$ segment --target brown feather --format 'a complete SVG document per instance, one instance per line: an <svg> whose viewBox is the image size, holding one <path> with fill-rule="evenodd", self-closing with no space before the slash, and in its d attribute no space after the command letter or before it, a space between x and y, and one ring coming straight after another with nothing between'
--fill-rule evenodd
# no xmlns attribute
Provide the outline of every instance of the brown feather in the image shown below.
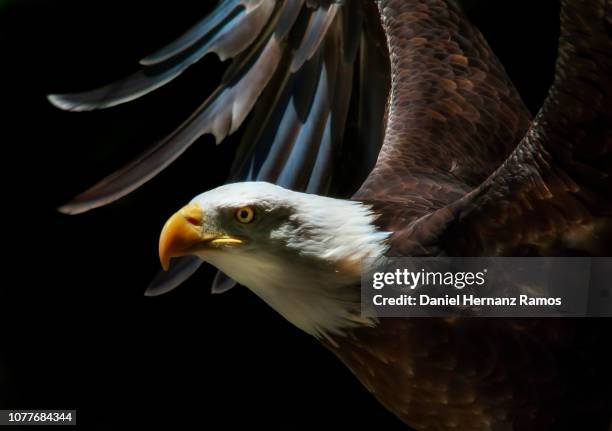
<svg viewBox="0 0 612 431"><path fill-rule="evenodd" d="M609 422L609 396L610 373L606 353L605 341L612 328L606 319L585 319L425 318L402 319L386 318L376 328L363 328L352 331L347 337L334 337L335 344L324 342L383 405L416 430L464 430L477 431L500 430L532 431L553 430L606 430Z"/></svg>
<svg viewBox="0 0 612 431"><path fill-rule="evenodd" d="M392 86L385 140L375 168L356 195L354 199L402 202L408 206L418 203L424 211L413 214L420 215L455 200L480 183L497 168L517 144L529 125L530 116L501 65L477 30L471 26L459 9L450 2L438 1L387 1L380 4L391 58L392 74Z"/></svg>
<svg viewBox="0 0 612 431"><path fill-rule="evenodd" d="M399 235L398 242L403 235L429 237L421 244L431 252L455 255L558 255L562 254L605 255L612 252L612 63L612 28L606 23L611 13L610 2L601 0L592 2L565 1L562 8L560 44L554 83L544 104L524 139L500 168L476 189L456 202L424 219ZM434 222L440 229L432 235Z"/></svg>
<svg viewBox="0 0 612 431"><path fill-rule="evenodd" d="M610 179L612 69L611 2L602 0L590 2L567 0L563 3L561 41L555 80L546 103L525 136L529 117L503 70L478 33L450 2L431 0L390 0L381 2L383 21L388 39L392 65L392 90L385 141L376 167L354 198L369 202L379 215L380 229L393 232L389 254L397 256L434 255L497 255L552 254L575 251L585 254L612 253ZM606 430L610 424L612 371L607 361L606 340L612 329L606 319L549 319L385 318L377 327L355 329L327 344L384 406L417 430Z"/></svg>

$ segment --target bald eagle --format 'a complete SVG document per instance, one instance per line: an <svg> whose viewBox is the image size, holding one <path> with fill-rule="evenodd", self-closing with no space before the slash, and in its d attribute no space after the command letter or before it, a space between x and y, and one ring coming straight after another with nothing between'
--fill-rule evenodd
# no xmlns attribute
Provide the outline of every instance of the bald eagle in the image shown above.
<svg viewBox="0 0 612 431"><path fill-rule="evenodd" d="M227 184L199 195L168 219L160 235L159 254L167 273L158 277L147 291L151 296L168 291L187 279L204 260L220 270L213 289L222 292L237 282L246 286L297 327L314 336L335 353L379 401L415 430L485 430L608 429L611 414L610 365L600 350L611 334L606 320L550 319L391 318L376 320L360 315L359 279L366 263L381 256L508 256L607 255L612 249L612 1L608 0L562 0L558 57L554 82L541 109L533 120L490 47L453 0L312 1L296 0L222 0L214 11L173 43L141 61L143 70L102 88L81 93L49 96L51 102L62 109L79 111L110 107L139 98L171 81L209 52L232 61L220 85L181 126L144 154L59 209L73 215L110 203L133 191L165 168L203 134L212 133L218 143L245 123L246 128Z"/></svg>

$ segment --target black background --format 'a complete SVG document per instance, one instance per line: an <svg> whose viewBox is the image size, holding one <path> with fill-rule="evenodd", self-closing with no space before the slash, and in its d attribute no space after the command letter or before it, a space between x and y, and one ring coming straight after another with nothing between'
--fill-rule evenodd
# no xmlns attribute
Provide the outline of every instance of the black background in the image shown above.
<svg viewBox="0 0 612 431"><path fill-rule="evenodd" d="M65 113L48 105L45 94L90 89L136 70L138 60L176 37L210 9L210 2L117 2L94 0L0 0L0 24L2 192L2 244L0 398L0 408L77 408L80 425L89 429L116 429L122 422L140 428L163 424L197 424L203 428L262 426L273 429L351 428L406 429L393 416L382 408L332 354L288 323L247 290L239 287L223 295L210 296L211 267L200 271L190 282L166 296L146 299L142 293L159 266L156 255L158 234L165 218L195 195L224 182L235 149L236 137L217 147L210 136L201 139L169 168L138 191L108 207L71 218L53 209L118 167L178 125L214 88L224 67L213 55L188 70L180 79L141 100L106 111L87 113ZM538 110L553 75L559 9L556 0L520 1L471 0L467 6L470 18L482 30L532 111Z"/></svg>

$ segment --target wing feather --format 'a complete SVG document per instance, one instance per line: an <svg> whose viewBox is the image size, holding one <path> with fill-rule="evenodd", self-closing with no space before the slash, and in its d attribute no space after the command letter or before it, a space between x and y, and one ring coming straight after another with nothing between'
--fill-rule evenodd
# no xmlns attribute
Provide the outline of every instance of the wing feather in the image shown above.
<svg viewBox="0 0 612 431"><path fill-rule="evenodd" d="M114 201L134 190L157 174L177 158L196 140L206 132L214 135L218 143L240 126L254 105L275 70L280 58L280 45L276 38L272 36L253 65L234 86L219 87L197 111L169 136L121 169L107 177L60 208L61 213L78 214Z"/></svg>
<svg viewBox="0 0 612 431"><path fill-rule="evenodd" d="M149 66L167 61L171 58L175 57L189 49L202 40L211 37L211 33L223 24L240 6L244 7L245 3L243 0L223 0L212 12L197 23L174 41L156 52L147 56L140 61L140 65ZM248 13L243 8L242 13ZM229 57L229 54L223 57Z"/></svg>
<svg viewBox="0 0 612 431"><path fill-rule="evenodd" d="M383 33L367 38L360 36L367 31L364 21L378 22L377 14L365 14L360 3L338 5L326 1L319 5L301 0L270 1L266 0L223 0L210 15L199 22L172 43L140 61L142 70L120 81L92 91L66 95L48 96L55 105L67 110L85 110L109 107L136 99L169 82L208 53L215 52L221 59L233 58L219 86L189 118L172 133L139 157L60 208L65 213L76 214L112 202L137 188L165 168L203 134L214 134L217 144L248 120L248 124L237 152L229 180L267 180L312 193L326 194L334 179L339 150L345 140L347 127L358 123L348 121L351 103L356 105L355 112L367 111L383 112L390 76L383 70L378 76L353 74L364 42L369 44ZM157 275L147 294L163 293L177 286L195 271L200 262L178 259L168 273ZM377 100L382 106L359 106L373 101L352 97L356 78L376 80L358 85L363 88L376 88L382 93ZM346 152L364 153L360 146L380 147L379 140L366 138L350 144ZM233 282L220 274L213 283L226 289ZM386 61L377 61L375 67L386 67Z"/></svg>
<svg viewBox="0 0 612 431"><path fill-rule="evenodd" d="M68 110L86 110L110 107L136 99L160 87L180 75L184 70L212 51L222 59L233 58L221 84L191 116L171 134L139 157L60 208L65 213L76 214L112 202L134 190L165 168L203 134L212 133L218 143L238 128L252 114L236 154L230 176L230 181L265 180L312 193L327 194L333 179L339 149L345 139L351 102L357 100L355 112L374 112L371 123L359 122L360 126L380 130L389 81L387 59L379 54L372 67L384 69L377 75L354 75L356 60L366 61L360 48L364 43L381 45L382 33L372 34L372 22L379 24L376 10L368 4L368 14L361 11L366 3L337 4L308 2L307 7L304 0L222 0L214 11L170 44L141 60L143 69L117 82L92 91L63 95L50 95L49 100L58 107ZM146 292L152 295L167 292L180 284L194 272L202 262L191 259L177 259L168 273L159 273ZM346 152L365 153L364 147L380 148L380 135L371 133ZM351 95L355 77L362 79L360 87L373 94L378 91L378 97L354 99ZM219 273L213 283L213 291L227 290L235 282ZM379 124L375 124L377 112Z"/></svg>
<svg viewBox="0 0 612 431"><path fill-rule="evenodd" d="M185 48L181 53L164 61L151 62L149 66L121 80L90 91L69 94L53 95L47 96L50 102L61 109L73 111L84 111L111 107L137 99L157 89L171 81L207 54L214 52L223 60L227 58L234 57L241 53L251 45L262 31L274 13L275 9L273 1L260 1L259 5L246 9L242 8L231 10L226 14L220 14L218 19L224 18L217 27L210 29L205 25L208 37ZM222 6L223 12L228 8Z"/></svg>
<svg viewBox="0 0 612 431"><path fill-rule="evenodd" d="M212 133L218 143L238 129L255 107L254 119L244 135L253 141L241 143L232 171L231 179L266 179L273 181L281 178L286 185L295 184L297 176L302 188L307 186L311 169L315 166L318 155L332 159L344 137L353 79L353 64L360 46L364 41L360 34L364 31L362 5L316 4L309 2L307 8L303 0L278 2L263 0L223 0L210 15L198 23L175 41L143 60L144 69L123 80L89 92L48 96L55 105L68 110L82 110L113 106L139 97L167 83L208 52L216 52L221 58L232 57L233 61L216 91L175 131L129 164L107 177L60 208L64 213L76 214L112 202L136 189L165 168L203 134ZM334 99L330 91L324 103L313 107L317 86L324 71L332 66L344 75L340 79L332 74L338 83ZM323 138L327 114L331 117L332 148L328 151L319 151L320 142ZM323 56L321 47L330 46L333 37L338 52ZM378 146L374 139L359 140L360 145ZM282 164L288 160L299 169L283 168ZM297 145L292 141L299 137Z"/></svg>
<svg viewBox="0 0 612 431"><path fill-rule="evenodd" d="M184 256L173 260L172 265L169 271L160 271L157 275L151 282L145 293L146 296L158 296L173 290L194 274L204 261L195 256Z"/></svg>
<svg viewBox="0 0 612 431"><path fill-rule="evenodd" d="M397 249L406 237L429 253L443 253L457 255L608 255L612 249L612 91L612 28L605 23L612 17L607 0L587 2L564 0L561 11L561 33L554 81L546 100L522 141L506 160L489 178L467 195L423 218L397 235ZM403 247L403 252L409 252L409 247Z"/></svg>
<svg viewBox="0 0 612 431"><path fill-rule="evenodd" d="M333 145L333 139L331 121L331 114L329 114L326 121L321 142L317 154L314 166L307 185L305 189L306 193L320 194L325 192L328 189L332 171Z"/></svg>
<svg viewBox="0 0 612 431"><path fill-rule="evenodd" d="M359 200L382 200L403 202L407 207L422 208L424 212L416 211L408 218L421 216L457 199L479 184L498 167L517 144L529 126L530 115L501 65L478 30L472 26L454 2L430 2L419 0L384 0L379 3L391 59L392 88L388 111L384 142L374 169L355 196Z"/></svg>
<svg viewBox="0 0 612 431"><path fill-rule="evenodd" d="M330 108L330 82L328 72L335 76L332 64L330 72L323 63L319 77L319 81L314 93L311 111L306 121L301 127L278 177L277 183L282 186L293 189L305 189L314 165Z"/></svg>
<svg viewBox="0 0 612 431"><path fill-rule="evenodd" d="M322 41L335 17L339 6L334 4L326 8L319 8L311 16L306 30L306 34L296 52L291 67L291 71L294 72L300 69L306 61L310 60L319 47Z"/></svg>

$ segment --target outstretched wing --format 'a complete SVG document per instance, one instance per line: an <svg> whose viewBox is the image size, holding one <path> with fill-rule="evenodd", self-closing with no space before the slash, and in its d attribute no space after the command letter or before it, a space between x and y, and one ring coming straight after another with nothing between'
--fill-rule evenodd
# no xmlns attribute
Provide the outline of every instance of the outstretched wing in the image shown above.
<svg viewBox="0 0 612 431"><path fill-rule="evenodd" d="M477 29L473 27L453 1L382 0L380 6L391 58L392 87L384 142L376 166L354 198L372 202L383 214L380 222L386 230L398 231L412 220L451 202L469 192L491 174L517 145L529 126L531 117L501 65Z"/></svg>
<svg viewBox="0 0 612 431"><path fill-rule="evenodd" d="M396 244L399 248L402 237L405 241L404 252L413 252L419 247L427 252L468 255L497 255L530 254L554 255L570 253L597 255L609 254L612 246L612 25L612 2L608 0L583 1L565 0L562 4L560 41L554 81L544 104L523 140L499 169L471 193L405 229Z"/></svg>
<svg viewBox="0 0 612 431"><path fill-rule="evenodd" d="M379 19L374 4L352 2L342 5L327 1L316 2L300 0L223 0L212 13L170 45L142 60L142 70L120 81L95 90L80 93L48 96L51 102L62 109L78 111L111 107L143 96L177 77L188 67L209 53L216 53L220 59L233 59L220 85L185 122L167 137L139 157L60 208L64 213L80 213L109 203L133 191L164 169L202 135L212 133L218 144L247 121L248 126L231 173L231 180L266 180L294 189L325 194L329 188L332 168L344 139L349 109L357 120L349 123L369 133L357 133L361 138L350 144L356 147L380 148L382 120L387 93L388 57L379 47L382 33L375 23ZM364 166L372 168L374 160L363 160ZM370 71L364 73L359 64L367 64Z"/></svg>
<svg viewBox="0 0 612 431"><path fill-rule="evenodd" d="M202 135L211 132L219 143L246 122L246 129L230 174L230 181L265 180L296 190L322 194L351 195L372 168L382 140L383 116L389 86L389 63L377 8L372 2L352 2L341 5L329 1L277 0L222 0L212 13L168 46L142 60L143 70L96 90L81 93L49 96L51 102L62 109L79 111L111 107L143 96L172 80L208 53L216 53L221 60L233 59L220 85L186 121L167 137L120 170L107 177L59 209L65 213L76 214L110 203L133 191L164 169ZM203 261L186 257L175 260L169 272L158 274L146 292L150 295L162 294L178 286L198 269ZM222 292L233 282L219 272L213 283L213 291ZM351 159L340 162L338 156L344 144L343 154Z"/></svg>

